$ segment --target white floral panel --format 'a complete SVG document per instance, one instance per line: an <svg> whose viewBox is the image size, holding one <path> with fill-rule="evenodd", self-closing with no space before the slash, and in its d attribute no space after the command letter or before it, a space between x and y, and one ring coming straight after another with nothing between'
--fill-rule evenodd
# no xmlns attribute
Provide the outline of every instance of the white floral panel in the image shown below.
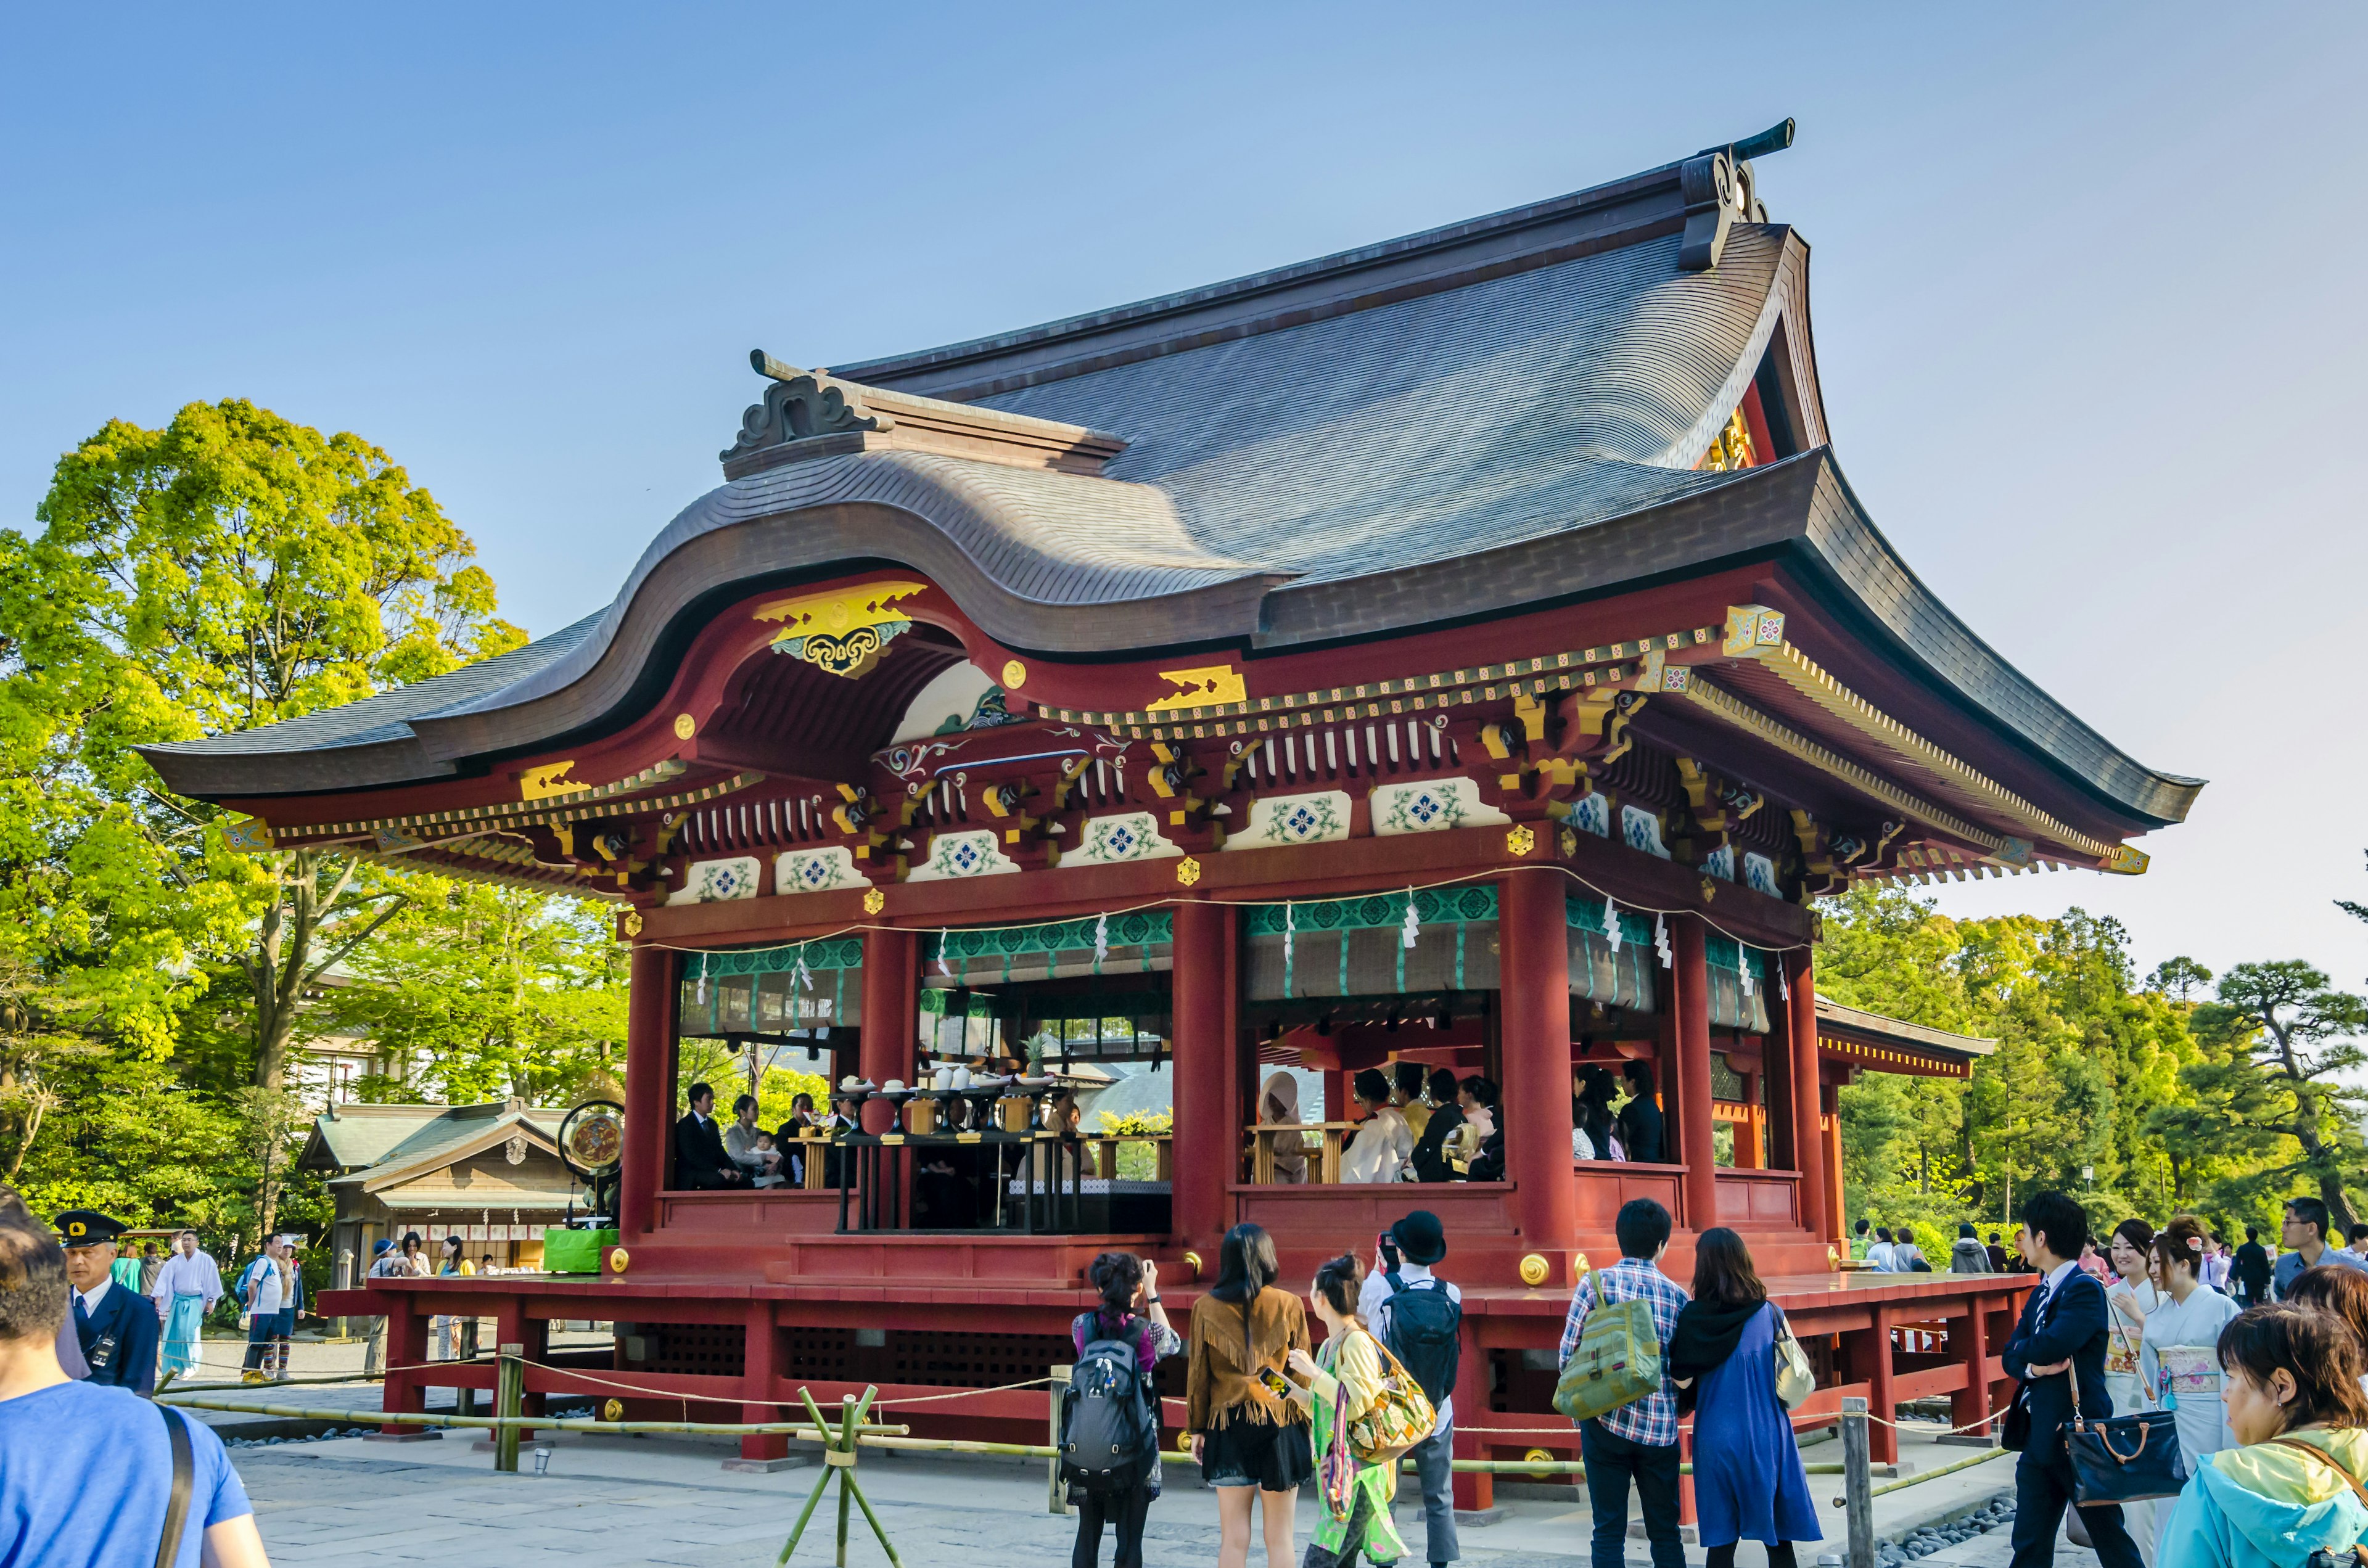
<svg viewBox="0 0 2368 1568"><path fill-rule="evenodd" d="M1132 812L1089 819L1085 823L1076 844L1064 851L1060 863L1064 866L1112 864L1182 855L1182 848L1160 835L1156 816L1150 812Z"/></svg>
<svg viewBox="0 0 2368 1568"><path fill-rule="evenodd" d="M1746 884L1754 891L1770 897L1782 897L1775 864L1770 857L1748 851L1743 858Z"/></svg>
<svg viewBox="0 0 2368 1568"><path fill-rule="evenodd" d="M1230 834L1224 847L1228 850L1258 848L1338 841L1349 837L1351 808L1349 796L1342 790L1310 794L1258 798L1253 801L1247 824L1237 834Z"/></svg>
<svg viewBox="0 0 2368 1568"><path fill-rule="evenodd" d="M851 851L843 846L786 852L776 858L775 884L777 892L784 894L812 892L864 887L870 884L856 869Z"/></svg>
<svg viewBox="0 0 2368 1568"><path fill-rule="evenodd" d="M1666 859L1670 857L1661 839L1660 821L1657 814L1629 804L1621 809L1621 837L1626 846Z"/></svg>
<svg viewBox="0 0 2368 1568"><path fill-rule="evenodd" d="M738 858L694 862L689 867L684 886L668 896L668 905L677 905L741 900L755 897L762 867L756 857Z"/></svg>
<svg viewBox="0 0 2368 1568"><path fill-rule="evenodd" d="M908 873L908 881L948 880L1017 871L1021 869L1002 853L994 830L975 830L953 833L939 833L932 838L927 861Z"/></svg>
<svg viewBox="0 0 2368 1568"><path fill-rule="evenodd" d="M1600 837L1610 837L1610 808L1606 797L1591 792L1574 802L1567 823L1576 829Z"/></svg>
<svg viewBox="0 0 2368 1568"><path fill-rule="evenodd" d="M1469 778L1454 778L1376 787L1371 796L1372 832L1378 836L1463 827L1508 824L1512 819L1478 798L1477 786Z"/></svg>
<svg viewBox="0 0 2368 1568"><path fill-rule="evenodd" d="M1736 855L1732 846L1722 846L1703 860L1702 871L1709 876L1731 882L1735 881Z"/></svg>

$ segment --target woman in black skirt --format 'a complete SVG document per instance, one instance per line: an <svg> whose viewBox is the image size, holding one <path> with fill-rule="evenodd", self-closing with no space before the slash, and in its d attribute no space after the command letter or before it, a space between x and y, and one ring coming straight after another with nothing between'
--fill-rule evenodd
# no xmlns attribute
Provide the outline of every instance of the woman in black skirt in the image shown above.
<svg viewBox="0 0 2368 1568"><path fill-rule="evenodd" d="M1218 1281L1194 1305L1190 1330L1187 1429L1205 1482L1218 1490L1222 1532L1219 1568L1244 1568L1247 1559L1253 1501L1259 1503L1269 1562L1291 1562L1296 1491L1315 1472L1312 1439L1305 1414L1277 1392L1290 1384L1283 1372L1292 1351L1310 1347L1304 1306L1298 1296L1274 1287L1279 1271L1273 1241L1261 1226L1242 1223L1223 1240Z"/></svg>

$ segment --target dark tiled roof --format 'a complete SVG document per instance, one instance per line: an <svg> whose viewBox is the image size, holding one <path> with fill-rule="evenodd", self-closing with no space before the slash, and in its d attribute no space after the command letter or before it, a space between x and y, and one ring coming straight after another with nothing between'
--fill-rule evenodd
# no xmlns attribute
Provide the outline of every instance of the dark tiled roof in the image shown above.
<svg viewBox="0 0 2368 1568"><path fill-rule="evenodd" d="M1676 165L1571 197L1201 290L843 370L845 378L1110 432L1127 443L1097 478L912 451L866 450L793 463L724 484L687 507L654 542L609 608L508 657L351 706L247 734L148 750L167 781L189 793L256 793L395 782L452 771L459 759L534 745L630 712L668 627L721 587L892 561L929 575L1007 645L1053 655L1235 642L1274 647L1360 637L1569 599L1755 556L1796 558L1929 681L2119 807L2166 822L2182 815L2197 784L2147 770L2103 741L1979 642L1919 585L1865 517L1825 451L1735 473L1693 469L1782 331L1804 381L1797 436L1822 440L1805 305L1806 245L1781 225L1738 224L1711 271L1680 271Z"/></svg>

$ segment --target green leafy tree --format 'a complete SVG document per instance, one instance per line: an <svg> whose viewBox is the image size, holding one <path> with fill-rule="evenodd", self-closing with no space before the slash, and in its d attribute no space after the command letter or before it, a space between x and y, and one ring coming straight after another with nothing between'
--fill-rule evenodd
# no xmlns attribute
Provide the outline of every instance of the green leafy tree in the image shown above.
<svg viewBox="0 0 2368 1568"><path fill-rule="evenodd" d="M2347 1194L2346 1177L2368 1163L2358 1119L2368 1093L2342 1081L2368 1062L2357 1040L2368 1027L2368 1001L2331 988L2328 975L2301 960L2237 964L2219 980L2216 1002L2196 1008L2196 1024L2223 1043L2214 1059L2187 1075L2211 1115L2210 1131L2236 1138L2270 1163L2226 1184L2231 1199L2282 1191L2298 1176L2326 1202L2339 1233L2357 1218Z"/></svg>
<svg viewBox="0 0 2368 1568"><path fill-rule="evenodd" d="M59 460L33 536L0 530L0 948L41 973L60 1013L122 1052L166 1056L213 984L232 979L247 994L245 1083L268 1097L282 1091L310 988L400 908L400 886L311 850L244 857L226 851L214 810L170 796L134 748L268 724L431 676L517 645L524 635L495 614L494 587L464 535L384 452L350 434L326 436L240 400L187 405L161 430L113 420ZM261 1223L272 1223L274 1183L259 1192Z"/></svg>
<svg viewBox="0 0 2368 1568"><path fill-rule="evenodd" d="M495 614L495 590L469 540L382 450L347 432L328 437L241 400L187 405L161 430L113 420L60 460L33 540L11 540L0 604L24 617L14 653L27 704L47 716L58 763L145 835L148 862L203 906L215 947L230 924L244 931L235 951L254 1000L255 1085L279 1088L307 987L393 913L398 896L383 886L358 886L351 864L302 850L243 859L223 856L206 811L166 797L132 747L257 727L427 677L518 645L524 634Z"/></svg>
<svg viewBox="0 0 2368 1568"><path fill-rule="evenodd" d="M623 957L611 939L607 911L576 900L520 889L412 874L404 903L372 942L356 951L346 971L352 983L335 987L321 1005L322 1017L374 1040L393 1061L418 1066L416 1081L375 1081L364 1086L372 1095L423 1092L458 1104L517 1096L532 1103L558 1103L622 1060L627 989Z"/></svg>
<svg viewBox="0 0 2368 1568"><path fill-rule="evenodd" d="M2214 978L2212 971L2191 958L2181 955L2166 960L2148 974L2144 987L2148 991L2158 993L2182 1003L2192 1000L2196 993L2210 985Z"/></svg>

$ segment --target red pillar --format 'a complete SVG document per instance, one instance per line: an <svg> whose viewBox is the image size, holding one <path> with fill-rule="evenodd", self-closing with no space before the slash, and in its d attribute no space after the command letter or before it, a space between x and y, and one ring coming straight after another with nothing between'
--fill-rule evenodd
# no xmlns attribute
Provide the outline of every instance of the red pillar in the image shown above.
<svg viewBox="0 0 2368 1568"><path fill-rule="evenodd" d="M740 1421L751 1425L777 1422L782 1418L780 1407L773 1401L778 1369L780 1332L774 1322L772 1303L768 1301L750 1301L745 1327L744 1373L746 1391ZM740 1459L759 1461L786 1460L789 1453L787 1434L747 1435L741 1437Z"/></svg>
<svg viewBox="0 0 2368 1568"><path fill-rule="evenodd" d="M1818 1101L1821 1109L1824 1190L1826 1196L1827 1238L1833 1244L1846 1249L1844 1216L1845 1203L1844 1175L1837 1085L1819 1082Z"/></svg>
<svg viewBox="0 0 2368 1568"><path fill-rule="evenodd" d="M665 1181L664 1157L672 1119L672 1043L678 982L673 953L653 944L635 947L631 958L626 1079L627 1117L620 1187L619 1222L623 1240L629 1244L655 1229L655 1195Z"/></svg>
<svg viewBox="0 0 2368 1568"><path fill-rule="evenodd" d="M911 1082L915 1070L917 1037L918 940L912 931L873 927L863 932L863 1018L860 1034L859 1074L877 1085L894 1079ZM885 1099L872 1098L863 1107L864 1131L877 1134L893 1130L896 1108Z"/></svg>
<svg viewBox="0 0 2368 1568"><path fill-rule="evenodd" d="M1870 1424L1870 1457L1879 1462L1896 1464L1898 1460L1897 1413L1894 1380L1890 1312L1881 1304L1873 1307L1871 1363L1869 1367L1870 1413L1881 1421Z"/></svg>
<svg viewBox="0 0 2368 1568"><path fill-rule="evenodd" d="M392 1369L421 1367L427 1361L427 1317L416 1311L417 1293L407 1290L384 1291L390 1301L387 1327L387 1366ZM424 1372L387 1370L381 1396L381 1411L416 1414L426 1410ZM404 1424L391 1424L381 1426L381 1436L398 1437L415 1434L427 1429Z"/></svg>
<svg viewBox="0 0 2368 1568"><path fill-rule="evenodd" d="M1171 1224L1178 1244L1198 1249L1213 1275L1217 1244L1232 1222L1230 1187L1236 1175L1239 1133L1233 1093L1232 1057L1235 1048L1234 992L1235 960L1235 911L1221 904L1186 903L1173 910L1173 1204Z"/></svg>
<svg viewBox="0 0 2368 1568"><path fill-rule="evenodd" d="M1987 1298L1976 1295L1964 1315L1948 1319L1949 1338L1956 1358L1966 1369L1966 1388L1952 1392L1952 1425L1964 1428L1987 1419L1990 1414L1990 1392L1986 1373L1987 1356Z"/></svg>
<svg viewBox="0 0 2368 1568"><path fill-rule="evenodd" d="M1686 1225L1698 1233L1717 1224L1712 1110L1711 1045L1704 927L1698 920L1680 916L1673 921L1672 1015L1675 1022L1679 1080L1675 1096L1679 1110L1679 1156L1687 1167L1682 1181Z"/></svg>
<svg viewBox="0 0 2368 1568"><path fill-rule="evenodd" d="M1478 1342L1478 1320L1467 1314L1462 1321L1452 1446L1452 1457L1461 1460L1491 1458L1474 1427L1493 1420L1489 1358ZM1493 1475L1483 1472L1455 1472L1452 1479L1453 1506L1460 1510L1484 1510L1493 1506ZM1520 1425L1538 1425L1526 1419Z"/></svg>
<svg viewBox="0 0 2368 1568"><path fill-rule="evenodd" d="M1791 1142L1800 1176L1800 1200L1803 1224L1814 1235L1829 1239L1840 1232L1837 1215L1828 1212L1825 1161L1826 1149L1821 1122L1814 970L1811 949L1804 947L1779 955L1790 997L1781 997L1787 1017L1789 1105L1792 1119Z"/></svg>
<svg viewBox="0 0 2368 1568"><path fill-rule="evenodd" d="M1507 1177L1515 1184L1512 1211L1526 1244L1549 1253L1573 1247L1577 1227L1577 1189L1571 1155L1571 1033L1565 884L1560 874L1516 871L1498 883L1504 1119Z"/></svg>

